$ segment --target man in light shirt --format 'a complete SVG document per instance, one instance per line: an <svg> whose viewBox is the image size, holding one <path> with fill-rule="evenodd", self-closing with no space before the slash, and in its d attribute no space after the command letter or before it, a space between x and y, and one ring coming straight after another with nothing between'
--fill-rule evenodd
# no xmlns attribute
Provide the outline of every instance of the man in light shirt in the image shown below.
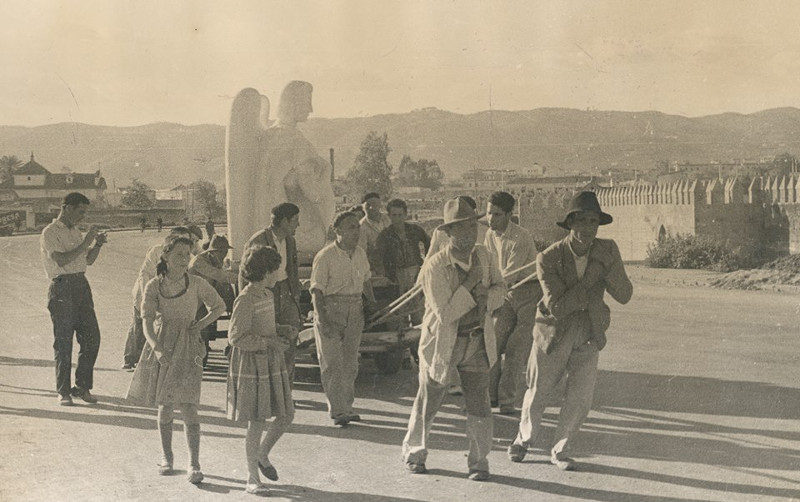
<svg viewBox="0 0 800 502"><path fill-rule="evenodd" d="M469 443L468 466L470 480L483 481L489 478L488 454L491 449L493 428L488 388L490 367L496 358L492 312L502 305L505 290L499 270L483 246L475 246L478 226L476 211L461 198L454 198L444 204L444 222L439 228L448 234L450 241L443 249L425 261L420 273L420 281L425 298L425 310L419 347L419 386L409 420L408 430L402 445L405 468L414 475L427 473L426 464L430 434L435 417L446 394L446 388L455 370L460 376L467 416L466 426Z"/></svg>
<svg viewBox="0 0 800 502"><path fill-rule="evenodd" d="M335 426L343 426L352 421L360 421L361 417L353 412L355 378L358 372L358 354L364 322L362 294L366 296L369 305L374 311L375 299L370 280L371 272L365 251L358 244L361 228L356 214L344 212L337 215L333 224L337 240L325 246L315 257L313 261L310 287L315 314L314 331L322 383L330 415Z"/></svg>
<svg viewBox="0 0 800 502"><path fill-rule="evenodd" d="M360 221L360 236L358 245L366 252L373 276L385 276L383 261L378 248L377 243L379 235L383 230L391 225L391 221L388 215L382 212L382 202L379 194L373 192L365 195L362 199L362 204L366 215Z"/></svg>
<svg viewBox="0 0 800 502"><path fill-rule="evenodd" d="M79 397L87 403L93 404L98 401L90 392L93 386L93 372L100 345L100 331L95 313L91 289L85 275L86 267L94 263L106 241L106 234L100 233L95 225L90 226L84 237L76 225L85 217L90 201L82 194L73 191L64 197L59 216L43 230L40 240L41 255L46 274L51 281L48 294L48 304L54 331L54 353L56 364L56 384L60 406L73 406L72 396ZM75 379L75 387L71 387L71 363L74 333L80 347Z"/></svg>
<svg viewBox="0 0 800 502"><path fill-rule="evenodd" d="M249 248L258 245L271 247L277 250L281 257L281 266L277 272L278 278L272 290L274 298L276 319L277 324L293 326L298 329L302 329L302 322L300 312L300 296L301 286L299 275L296 240L295 234L300 224L300 208L293 203L285 202L271 208L271 226L253 235L244 246L243 253ZM297 344L296 331L287 331L293 338L287 340L289 345L284 354L288 374L292 383L294 378L296 346ZM239 291L243 290L247 283L240 270L239 279Z"/></svg>
<svg viewBox="0 0 800 502"><path fill-rule="evenodd" d="M538 281L529 279L535 271L535 262L537 251L533 238L528 230L511 221L516 199L507 192L498 191L490 195L487 210L489 229L485 237L484 244L501 271L508 291L503 306L495 312L495 329L498 359L491 370L490 395L493 407L499 407L500 414L514 414L517 395L521 395L524 388L525 371L533 340L532 334L537 304L542 295Z"/></svg>

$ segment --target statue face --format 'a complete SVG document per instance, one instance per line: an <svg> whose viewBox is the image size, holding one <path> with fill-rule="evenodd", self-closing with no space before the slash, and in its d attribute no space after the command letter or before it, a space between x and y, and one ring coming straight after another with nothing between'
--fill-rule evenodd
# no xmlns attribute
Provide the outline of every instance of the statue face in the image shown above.
<svg viewBox="0 0 800 502"><path fill-rule="evenodd" d="M303 93L299 96L295 105L295 117L298 122L302 122L307 120L309 116L313 111L312 98L311 92L306 92L308 93Z"/></svg>

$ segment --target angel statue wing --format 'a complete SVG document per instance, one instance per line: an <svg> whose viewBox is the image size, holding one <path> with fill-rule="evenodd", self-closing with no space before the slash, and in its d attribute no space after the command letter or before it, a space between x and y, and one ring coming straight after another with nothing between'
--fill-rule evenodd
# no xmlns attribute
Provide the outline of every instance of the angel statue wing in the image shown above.
<svg viewBox="0 0 800 502"><path fill-rule="evenodd" d="M226 137L225 167L228 237L237 254L233 259L238 260L248 239L257 231L269 226L269 208L260 208L257 190L257 181L261 175L263 153L266 148L267 137L265 133L268 123L270 104L268 98L252 88L245 88L238 93L233 102Z"/></svg>

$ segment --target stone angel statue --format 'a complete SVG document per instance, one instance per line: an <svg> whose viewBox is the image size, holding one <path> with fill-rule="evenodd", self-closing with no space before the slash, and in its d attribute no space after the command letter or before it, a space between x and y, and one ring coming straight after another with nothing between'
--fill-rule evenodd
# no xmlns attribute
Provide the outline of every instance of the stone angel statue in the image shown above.
<svg viewBox="0 0 800 502"><path fill-rule="evenodd" d="M292 202L300 208L300 225L296 235L299 263L309 263L316 252L325 245L327 231L334 217L335 203L331 179L332 168L329 162L317 154L313 146L297 127L298 122L306 121L312 110L312 84L301 81L291 81L284 89L280 97L277 120L269 124L270 101L253 88L242 89L233 101L226 139L226 183L228 234L239 258L243 251L242 247L254 233L271 225L271 208L282 202Z"/></svg>

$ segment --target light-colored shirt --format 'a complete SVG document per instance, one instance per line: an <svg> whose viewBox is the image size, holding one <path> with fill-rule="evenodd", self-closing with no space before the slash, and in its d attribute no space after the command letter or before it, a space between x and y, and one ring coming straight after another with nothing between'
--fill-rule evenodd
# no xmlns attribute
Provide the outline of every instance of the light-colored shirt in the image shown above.
<svg viewBox="0 0 800 502"><path fill-rule="evenodd" d="M317 253L313 261L310 283L310 290L317 289L324 295L362 295L364 282L371 277L369 263L365 252L361 247L357 246L351 258L348 252L342 249L335 242L327 245Z"/></svg>
<svg viewBox="0 0 800 502"><path fill-rule="evenodd" d="M43 231L40 238L40 246L42 262L48 279L53 279L61 275L86 272L87 266L88 249L75 259L61 267L49 255L53 252L68 252L74 250L82 244L84 238L76 225L70 228L58 219L54 219Z"/></svg>
<svg viewBox="0 0 800 502"><path fill-rule="evenodd" d="M281 265L277 271L275 272L277 277L276 281L286 280L288 276L286 269L287 263L287 246L285 238L281 240L270 230L277 250L281 257Z"/></svg>
<svg viewBox="0 0 800 502"><path fill-rule="evenodd" d="M510 286L534 273L537 250L531 234L528 230L513 222L509 221L507 228L502 233L489 229L485 236L484 243L492 256L497 262L507 286ZM511 272L531 263L528 268L512 274Z"/></svg>
<svg viewBox="0 0 800 502"><path fill-rule="evenodd" d="M153 246L149 249L141 266L135 283L132 290L132 296L134 301L134 305L138 308L141 304L144 293L144 289L148 282L156 276L157 263L159 263L163 248L163 244L158 244Z"/></svg>
<svg viewBox="0 0 800 502"><path fill-rule="evenodd" d="M582 256L578 256L573 250L571 245L568 245L569 248L574 260L575 265L578 278L582 279L588 264L589 252Z"/></svg>

